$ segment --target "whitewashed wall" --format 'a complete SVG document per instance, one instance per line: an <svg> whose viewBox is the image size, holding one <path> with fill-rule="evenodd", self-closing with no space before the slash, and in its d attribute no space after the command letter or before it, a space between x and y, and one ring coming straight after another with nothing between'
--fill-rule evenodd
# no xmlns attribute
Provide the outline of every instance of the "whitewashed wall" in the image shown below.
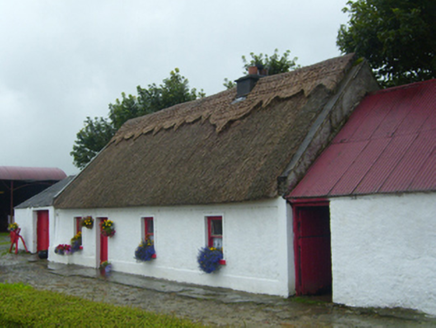
<svg viewBox="0 0 436 328"><path fill-rule="evenodd" d="M292 245L292 224L291 209L282 198L271 200L246 203L203 206L186 206L114 209L72 210L57 210L56 219L49 257L50 261L79 264L94 267L99 265L99 248L98 223L96 219L93 230L83 229L83 251L76 253L72 256L60 256L52 252L56 244L69 242L74 233L74 217L91 215L94 219L105 217L115 222L116 235L108 240L108 256L114 270L177 281L228 288L250 292L286 296L294 293L294 268ZM206 245L207 234L206 225L206 216L223 216L223 239L224 257L227 263L218 273L206 274L199 270L197 262L198 249ZM156 259L146 263L138 262L134 259L134 252L142 237L142 224L140 219L144 217L154 217Z"/></svg>
<svg viewBox="0 0 436 328"><path fill-rule="evenodd" d="M397 307L410 308L436 315L436 193L421 193L420 194L378 195L353 198L333 198L330 203L331 221L333 289L333 302L351 306L368 307Z"/></svg>
<svg viewBox="0 0 436 328"><path fill-rule="evenodd" d="M52 228L55 220L53 219L55 214L54 208L52 206L48 207L28 208L15 209L14 212L15 218L15 222L18 223L21 230L20 234L23 238L29 251L32 253L36 253L37 249L37 211L48 210L49 212L49 230L51 235ZM19 249L24 251L24 246L21 240L19 240ZM49 235L50 246L51 244L51 236Z"/></svg>

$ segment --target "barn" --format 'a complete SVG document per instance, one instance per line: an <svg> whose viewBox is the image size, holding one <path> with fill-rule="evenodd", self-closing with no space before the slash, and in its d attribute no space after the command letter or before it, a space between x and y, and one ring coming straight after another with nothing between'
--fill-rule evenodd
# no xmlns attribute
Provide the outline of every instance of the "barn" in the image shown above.
<svg viewBox="0 0 436 328"><path fill-rule="evenodd" d="M0 166L0 231L7 231L8 224L14 221L14 207L49 187L58 181L63 179L67 176L63 171L57 168L28 167L8 166Z"/></svg>

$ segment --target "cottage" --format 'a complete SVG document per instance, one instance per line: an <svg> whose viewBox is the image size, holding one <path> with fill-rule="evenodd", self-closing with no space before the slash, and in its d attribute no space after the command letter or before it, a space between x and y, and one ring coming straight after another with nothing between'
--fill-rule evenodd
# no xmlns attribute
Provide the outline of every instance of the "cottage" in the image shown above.
<svg viewBox="0 0 436 328"><path fill-rule="evenodd" d="M108 260L113 266L113 270L184 282L229 288L251 292L285 296L295 293L295 277L292 211L284 196L302 178L308 167L333 138L365 94L378 88L366 61L356 62L353 54L329 60L288 73L263 77L255 72L238 80L238 87L202 99L182 104L126 122L100 154L71 182L55 200L56 215L54 223L58 232L50 239L49 260L98 267L102 261ZM54 253L55 245L68 242L75 232L76 221L89 216L94 222L93 229L82 229L83 250L70 256L62 256ZM224 249L219 272L207 274L200 270L196 259L200 249L206 246ZM135 248L148 236L154 241L155 259L143 263L134 260ZM99 225L108 220L113 221L116 232L112 237L101 236ZM318 282L316 290L330 287Z"/></svg>
<svg viewBox="0 0 436 328"><path fill-rule="evenodd" d="M294 207L294 222L302 222L303 227L320 232L319 222L330 222L331 232L331 263L333 279L333 301L351 306L372 307L400 307L416 309L436 315L436 92L436 79L424 82L412 84L375 92L365 98L330 145L315 162L306 175L288 197ZM305 239L297 255L304 264L307 252L319 242L318 238ZM296 239L303 239L306 231L296 228Z"/></svg>

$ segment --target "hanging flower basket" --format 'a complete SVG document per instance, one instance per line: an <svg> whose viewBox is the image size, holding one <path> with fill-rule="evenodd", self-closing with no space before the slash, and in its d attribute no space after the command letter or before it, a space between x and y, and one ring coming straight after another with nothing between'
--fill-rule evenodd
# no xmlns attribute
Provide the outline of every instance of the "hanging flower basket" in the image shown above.
<svg viewBox="0 0 436 328"><path fill-rule="evenodd" d="M201 270L207 273L212 273L217 271L220 269L221 265L220 261L223 260L223 254L222 249L218 249L213 247L204 247L200 249L197 259L197 261Z"/></svg>
<svg viewBox="0 0 436 328"><path fill-rule="evenodd" d="M83 218L81 222L81 226L84 227L89 228L87 229L92 229L94 224L94 219L90 216L86 216L88 217Z"/></svg>
<svg viewBox="0 0 436 328"><path fill-rule="evenodd" d="M59 244L55 249L55 253L61 255L67 255L72 253L72 250L70 245L66 244Z"/></svg>
<svg viewBox="0 0 436 328"><path fill-rule="evenodd" d="M8 231L13 232L11 231L15 231L19 229L19 225L15 222L8 225Z"/></svg>
<svg viewBox="0 0 436 328"><path fill-rule="evenodd" d="M139 261L149 261L152 259L156 258L154 244L153 240L151 240L150 236L147 236L146 240L141 242L141 244L136 248L135 253L135 259Z"/></svg>
<svg viewBox="0 0 436 328"><path fill-rule="evenodd" d="M112 237L115 233L114 225L113 221L109 220L105 220L100 223L101 235L107 237Z"/></svg>
<svg viewBox="0 0 436 328"><path fill-rule="evenodd" d="M72 253L83 249L82 244L82 234L80 230L71 240L71 249Z"/></svg>

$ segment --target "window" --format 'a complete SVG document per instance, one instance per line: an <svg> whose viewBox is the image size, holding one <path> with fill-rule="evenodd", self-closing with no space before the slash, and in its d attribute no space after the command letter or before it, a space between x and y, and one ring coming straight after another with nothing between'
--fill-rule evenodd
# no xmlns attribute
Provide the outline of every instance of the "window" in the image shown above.
<svg viewBox="0 0 436 328"><path fill-rule="evenodd" d="M221 232L223 231L222 226L222 217L220 216L216 216L212 217L208 217L207 219L208 225L208 247L221 248L223 247L222 238L223 233Z"/></svg>
<svg viewBox="0 0 436 328"><path fill-rule="evenodd" d="M142 217L143 223L143 240L147 240L147 236L152 242L154 246L154 218L152 217L144 217L143 219ZM156 253L152 255L151 258L156 259Z"/></svg>
<svg viewBox="0 0 436 328"><path fill-rule="evenodd" d="M81 249L82 243L82 235L81 237L82 229L81 223L82 221L82 217L75 217L74 220L74 235L72 239L71 240L71 244L73 251L77 251Z"/></svg>
<svg viewBox="0 0 436 328"><path fill-rule="evenodd" d="M75 234L77 234L77 233L82 231L81 220L83 219L80 217L76 217L74 218L75 220Z"/></svg>
<svg viewBox="0 0 436 328"><path fill-rule="evenodd" d="M207 217L207 227L208 235L207 246L216 248L221 249L223 248L223 232L222 217L220 216L210 216L212 217ZM226 261L224 259L220 260L220 265L226 265Z"/></svg>
<svg viewBox="0 0 436 328"><path fill-rule="evenodd" d="M154 240L154 222L153 217L146 217L143 219L144 225L143 223L144 228L143 232L143 237L144 241L149 235L149 237L153 242Z"/></svg>

